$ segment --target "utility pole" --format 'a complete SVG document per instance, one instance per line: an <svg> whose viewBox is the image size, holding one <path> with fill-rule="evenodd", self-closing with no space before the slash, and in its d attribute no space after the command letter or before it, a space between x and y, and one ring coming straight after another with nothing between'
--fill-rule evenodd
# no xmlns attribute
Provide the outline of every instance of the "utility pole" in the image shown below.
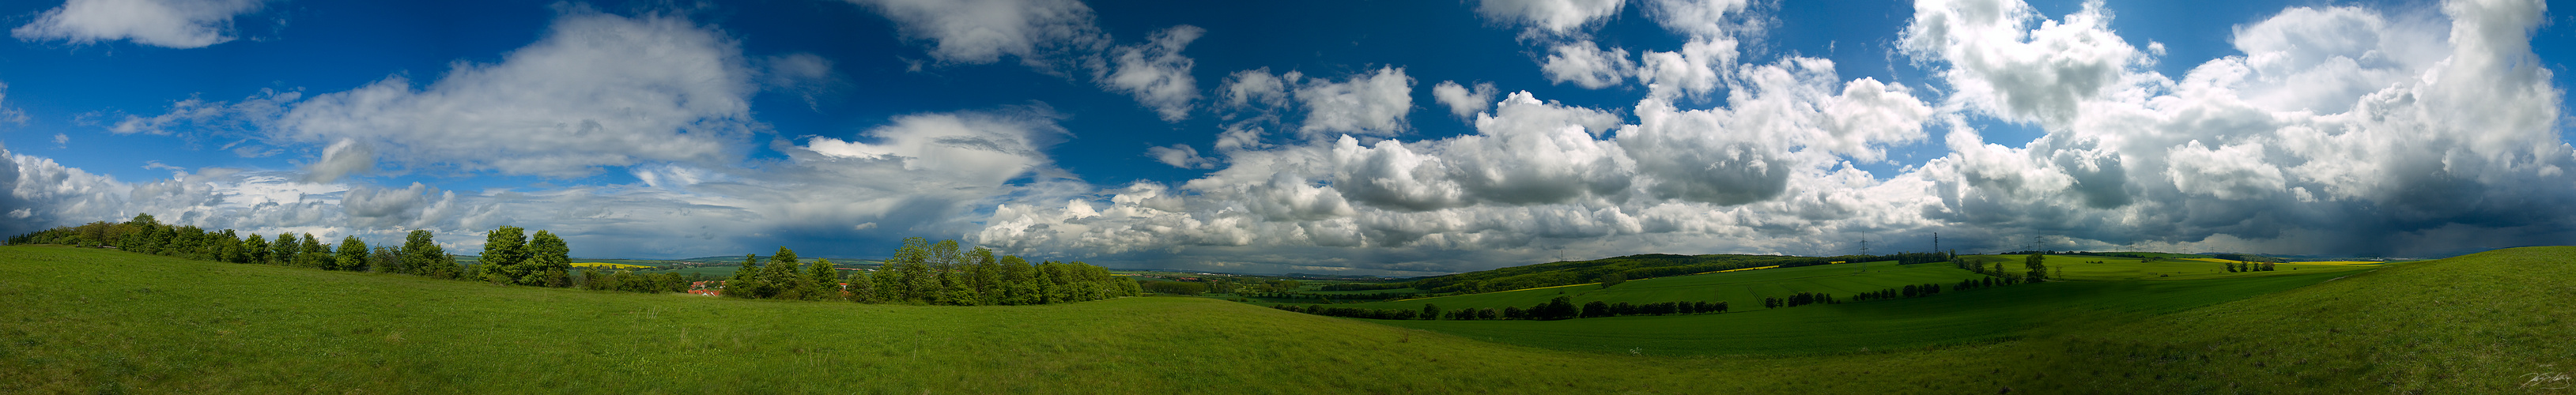
<svg viewBox="0 0 2576 395"><path fill-rule="evenodd" d="M1869 258L1867 242L1865 237L1859 241L1859 255L1862 257L1854 259L1859 261L1859 267L1855 273L1859 273L1866 272L1866 263Z"/></svg>
<svg viewBox="0 0 2576 395"><path fill-rule="evenodd" d="M1934 231L1933 236L1933 248L1932 252L1936 253L1942 253L1943 251L1939 246L1939 240L1938 233Z"/></svg>

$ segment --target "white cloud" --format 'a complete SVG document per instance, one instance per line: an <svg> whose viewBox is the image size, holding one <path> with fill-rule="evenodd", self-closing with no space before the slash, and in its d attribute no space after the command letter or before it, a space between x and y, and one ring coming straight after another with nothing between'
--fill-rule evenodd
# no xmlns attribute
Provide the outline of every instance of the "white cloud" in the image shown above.
<svg viewBox="0 0 2576 395"><path fill-rule="evenodd" d="M1618 85L1635 72L1636 64L1627 50L1619 48L1603 49L1591 41L1586 40L1558 44L1551 47L1551 53L1542 60L1541 71L1552 83L1571 83L1585 88L1598 89Z"/></svg>
<svg viewBox="0 0 2576 395"><path fill-rule="evenodd" d="M897 23L904 35L915 40L926 40L932 43L930 54L941 62L968 64L996 63L1004 54L1019 58L1024 65L1051 73L1070 64L1074 57L1090 55L1107 46L1108 39L1095 24L1093 10L1077 0L847 0L853 3L867 6Z"/></svg>
<svg viewBox="0 0 2576 395"><path fill-rule="evenodd" d="M1186 144L1175 144L1168 147L1158 146L1148 148L1148 155L1155 158L1158 162L1175 167L1187 169L1211 169L1215 167L1216 161L1210 158L1201 156L1196 149Z"/></svg>
<svg viewBox="0 0 2576 395"><path fill-rule="evenodd" d="M1453 81L1444 81L1434 86L1433 95L1436 101L1448 107L1454 116L1461 118L1470 118L1492 107L1496 89L1492 83L1488 82L1479 83L1472 89Z"/></svg>
<svg viewBox="0 0 2576 395"><path fill-rule="evenodd" d="M993 188L1049 163L1041 150L1047 140L1065 132L1052 123L1054 116L1041 109L1012 113L917 114L897 117L893 124L867 132L877 143L856 142L826 137L811 137L802 149L821 155L806 162L867 162L892 164L894 168L947 178L949 182Z"/></svg>
<svg viewBox="0 0 2576 395"><path fill-rule="evenodd" d="M1587 26L1594 25L1617 15L1624 5L1624 0L1482 0L1477 7L1478 13L1488 19L1498 22L1527 26L1531 33L1544 33L1558 35L1572 34Z"/></svg>
<svg viewBox="0 0 2576 395"><path fill-rule="evenodd" d="M373 148L363 143L352 140L343 139L332 144L325 149L321 159L305 167L309 181L323 183L333 182L347 176L366 173L373 170L375 161Z"/></svg>
<svg viewBox="0 0 2576 395"><path fill-rule="evenodd" d="M1833 155L1875 154L1870 147L1921 138L1920 125L1890 125L1894 120L1926 118L1932 110L1904 90L1865 79L1845 84L1831 80L1830 61L1802 60L1803 78L1756 75L1767 68L1749 69L1741 80L1765 82L1729 102L1756 104L1743 108L1654 116L1726 119L1709 130L1649 118L1646 125L1624 125L1616 113L1542 101L1526 92L1512 94L1475 118L1476 134L1424 141L1379 140L1367 143L1350 136L1263 149L1231 149L1224 168L1175 188L1145 182L1102 192L1109 199L1054 203L1004 204L971 239L1008 250L1043 254L1156 254L1216 248L1237 253L1309 247L1365 247L1398 255L1427 250L1529 253L1530 249L1581 246L1588 253L1638 247L1637 236L1689 241L1710 237L1740 238L1769 232L1815 221L1842 221L1893 200L1839 189L1875 185L1864 172L1824 169ZM1793 183L1808 193L1770 192L1771 198L1720 205L1652 192L1654 185L1683 185L1649 170L1641 160L1665 160L1707 145L1679 136L1736 136L1783 141L1760 147L1783 149L1778 170L1784 191ZM1334 261L1363 270L1447 270L1491 264L1460 262L1453 257L1404 262ZM1630 139L1657 136L1675 136L1656 148ZM1672 111L1651 100L1641 103L1639 112ZM1891 206L1913 208L1925 203L1919 200Z"/></svg>
<svg viewBox="0 0 2576 395"><path fill-rule="evenodd" d="M1406 119L1412 108L1411 89L1415 81L1400 68L1388 66L1371 73L1352 76L1340 82L1314 82L1298 87L1294 93L1295 98L1308 112L1299 131L1312 138L1321 138L1330 133L1348 133L1385 136L1397 134L1407 130Z"/></svg>
<svg viewBox="0 0 2576 395"><path fill-rule="evenodd" d="M2045 20L2021 0L1925 0L1916 2L1914 19L1902 34L1901 50L1920 59L1939 59L1947 65L1937 73L1954 91L1948 99L2005 119L2038 121L2061 126L2076 116L2081 102L2103 98L2120 82L2125 70L2145 58L2108 28L2110 16L2100 2L2087 2L2082 10L2061 20Z"/></svg>
<svg viewBox="0 0 2576 395"><path fill-rule="evenodd" d="M2266 155L2262 144L2231 145L2210 149L2195 139L2184 146L2175 147L2166 155L2172 164L2165 173L2183 193L2213 196L2220 199L2235 200L2247 199L2285 191L2286 183L2278 167L2264 162Z"/></svg>
<svg viewBox="0 0 2576 395"><path fill-rule="evenodd" d="M1648 4L1647 14L1660 25L1673 32L1697 38L1730 38L1743 31L1760 27L1744 20L1744 14L1750 5L1748 0L1656 0Z"/></svg>
<svg viewBox="0 0 2576 395"><path fill-rule="evenodd" d="M1179 53L1187 45L1205 33L1204 29L1188 25L1181 25L1153 33L1148 43L1116 47L1111 52L1115 71L1102 70L1094 77L1103 86L1113 91L1127 93L1157 111L1166 122L1175 122L1185 119L1199 95L1195 77L1190 74L1195 62Z"/></svg>
<svg viewBox="0 0 2576 395"><path fill-rule="evenodd" d="M2530 52L2529 34L2543 5L2535 1L2465 0L2445 2L2440 15L2395 15L2361 7L2293 8L2237 28L2231 41L2242 54L2204 62L2176 79L2134 66L2147 61L2106 27L2098 2L2061 22L2047 22L2019 2L1923 2L1906 38L1908 54L1942 67L1938 74L1957 92L1946 102L1966 111L2039 122L2048 134L2019 149L1986 144L1963 126L1951 131L1952 156L1925 164L1903 178L1921 177L1944 202L1929 214L1959 230L2064 235L2071 244L2167 246L2211 245L2293 253L2435 254L2534 243L2568 233L2569 201L2571 149L2556 133L2564 94ZM2410 245L2399 240L2451 240L2440 245Z"/></svg>
<svg viewBox="0 0 2576 395"><path fill-rule="evenodd" d="M199 48L233 40L231 29L231 18L260 10L263 0L71 0L61 6L39 13L33 22L11 30L11 35L19 40L32 42L57 40L77 44L87 44L102 41L129 40L141 44L173 48Z"/></svg>
<svg viewBox="0 0 2576 395"><path fill-rule="evenodd" d="M1258 69L1238 71L1229 76L1224 84L1224 97L1232 107L1242 108L1255 104L1259 104L1274 108L1287 106L1288 88L1302 82L1304 76L1300 72L1292 71L1279 75L1270 74L1268 67Z"/></svg>
<svg viewBox="0 0 2576 395"><path fill-rule="evenodd" d="M169 133L172 128L191 124L214 131L255 129L267 139L286 142L349 142L373 147L381 159L409 167L566 177L595 173L601 166L623 166L655 161L717 163L735 158L753 128L747 98L757 87L735 43L719 33L675 17L651 15L631 18L575 9L558 18L542 40L507 54L496 64L458 63L438 80L421 87L399 74L352 90L306 96L298 92L270 92L235 103L212 103L194 99L177 102L169 113L152 117L129 117L110 129L119 133Z"/></svg>

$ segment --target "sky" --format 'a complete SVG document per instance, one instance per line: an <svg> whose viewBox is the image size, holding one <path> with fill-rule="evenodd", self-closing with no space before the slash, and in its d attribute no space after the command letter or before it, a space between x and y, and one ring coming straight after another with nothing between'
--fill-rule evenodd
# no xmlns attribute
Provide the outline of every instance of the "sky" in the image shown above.
<svg viewBox="0 0 2576 395"><path fill-rule="evenodd" d="M1908 251L2131 250L2425 258L2515 246L2576 244L2576 157L2565 99L2576 45L2575 2L2516 0L2389 1L1617 0L1182 2L1039 0L516 1L69 0L0 2L0 188L0 234L152 214L166 223L390 243L413 229L433 230L450 251L478 251L486 231L508 225L563 234L580 258L679 258L797 250L801 255L878 259L909 237L954 240L1008 254L1126 268L1412 276L1644 253L1846 254Z"/></svg>

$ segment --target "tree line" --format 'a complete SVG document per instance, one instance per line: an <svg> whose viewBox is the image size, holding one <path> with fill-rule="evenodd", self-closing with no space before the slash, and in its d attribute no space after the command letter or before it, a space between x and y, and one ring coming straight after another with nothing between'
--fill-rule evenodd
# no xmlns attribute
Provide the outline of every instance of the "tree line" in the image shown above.
<svg viewBox="0 0 2576 395"><path fill-rule="evenodd" d="M1398 320L1554 320L1642 315L1668 315L1722 313L1728 310L1727 302L1682 301L1636 304L1625 302L1612 303L1597 301L1576 305L1566 296L1559 296L1551 300L1528 308L1508 307L1499 310L1488 308L1473 308L1446 310L1427 302L1422 309L1377 309L1312 305L1274 305L1276 309L1309 314L1351 318Z"/></svg>
<svg viewBox="0 0 2576 395"><path fill-rule="evenodd" d="M1955 251L1949 252L1903 252L1885 255L1851 255L1832 257L1833 261L1852 262L1869 262L1894 261L1898 264L1903 265L1956 261Z"/></svg>
<svg viewBox="0 0 2576 395"><path fill-rule="evenodd" d="M742 268L723 283L722 296L741 298L812 300L943 305L1027 305L1077 302L1138 295L1143 291L1130 277L1111 275L1107 269L1079 262L1062 263L1046 261L1033 265L1021 257L996 254L983 246L963 251L954 239L932 243L921 237L906 238L894 256L884 261L874 272L854 271L845 275L825 258L806 265L791 249L783 247L765 262L752 255L745 255Z"/></svg>
<svg viewBox="0 0 2576 395"><path fill-rule="evenodd" d="M1785 298L1771 298L1767 296L1764 300L1765 308L1777 308L1802 306L1812 304L1837 304L1841 302L1830 294L1815 292L1799 292Z"/></svg>
<svg viewBox="0 0 2576 395"><path fill-rule="evenodd" d="M1937 294L1941 292L1942 287L1937 284L1923 284L1921 285L1905 285L1899 288L1892 288L1875 291L1863 292L1852 296L1854 302L1862 301L1907 298Z"/></svg>
<svg viewBox="0 0 2576 395"><path fill-rule="evenodd" d="M2011 278L2011 283L2029 283L2042 282L2057 276L2045 262L2044 254L2027 254L2023 261L2023 271L2017 273L2007 270L2004 263L2007 259L1996 257L1977 257L1954 261L1962 269L1990 276ZM2057 272L2062 274L2062 270Z"/></svg>
<svg viewBox="0 0 2576 395"><path fill-rule="evenodd" d="M2228 271L2232 273L2239 272L2276 271L2275 263L2269 262L2228 262L2224 263Z"/></svg>
<svg viewBox="0 0 2576 395"><path fill-rule="evenodd" d="M274 265L344 271L369 271L517 285L556 287L573 287L575 280L570 275L569 245L561 238L542 230L529 237L521 227L501 226L488 233L483 253L476 265L466 266L434 242L432 231L411 230L401 246L371 246L354 235L345 237L337 244L326 244L313 234L278 233L273 239L256 234L240 235L231 229L209 230L198 227L163 224L146 212L124 222L95 222L72 227L61 227L10 237L9 244L51 244L112 248L130 252L220 262Z"/></svg>
<svg viewBox="0 0 2576 395"><path fill-rule="evenodd" d="M1344 283L1328 284L1320 286L1319 290L1324 291L1358 291L1381 290L1412 288L1413 284L1408 282L1396 282L1394 283Z"/></svg>

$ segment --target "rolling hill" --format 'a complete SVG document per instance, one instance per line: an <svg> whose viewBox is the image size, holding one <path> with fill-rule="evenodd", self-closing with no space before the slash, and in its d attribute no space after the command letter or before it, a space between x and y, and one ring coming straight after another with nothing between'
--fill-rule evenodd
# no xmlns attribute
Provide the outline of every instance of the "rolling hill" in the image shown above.
<svg viewBox="0 0 2576 395"><path fill-rule="evenodd" d="M1599 318L1549 322L1453 322L1540 327L1449 328L1450 321L1368 321L1306 315L1205 298L1137 297L1057 306L951 307L767 301L500 286L389 275L191 261L102 250L10 245L0 252L0 325L0 393L214 392L391 392L744 393L816 392L1557 393L1829 393L2338 392L2543 393L2564 391L2576 366L2575 310L2562 305L2576 296L2576 247L2522 248L2334 273L2298 272L2195 280L2076 281L1981 289L1922 298L1700 316ZM1641 327L1675 348L1640 349L1602 328ZM1982 331L2002 327L2013 335L1912 343L1866 341ZM1845 342L1787 332L1868 331ZM1952 314L1990 316L1955 327L1936 322ZM1708 344L1698 353L1678 353L1691 338ZM1797 343L1771 350L1740 345L1764 342Z"/></svg>

